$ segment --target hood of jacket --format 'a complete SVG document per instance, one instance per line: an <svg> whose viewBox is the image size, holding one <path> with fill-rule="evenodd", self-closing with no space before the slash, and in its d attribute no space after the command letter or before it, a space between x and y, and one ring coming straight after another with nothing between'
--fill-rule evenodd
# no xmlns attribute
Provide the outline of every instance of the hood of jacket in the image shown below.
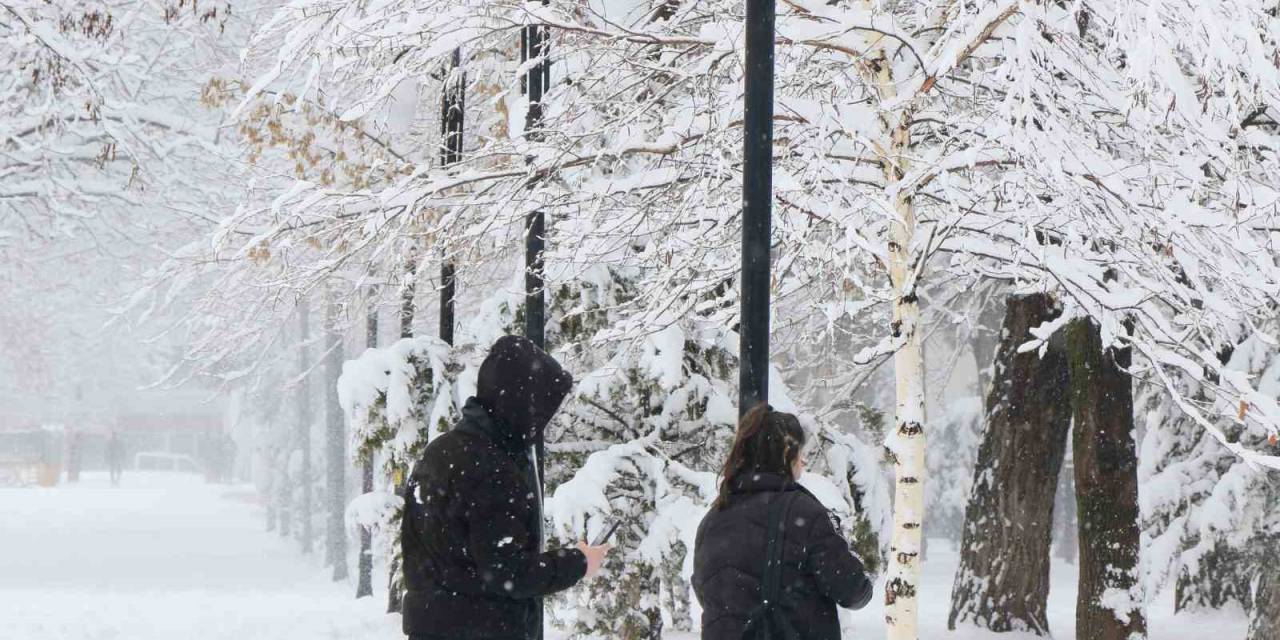
<svg viewBox="0 0 1280 640"><path fill-rule="evenodd" d="M476 398L485 408L494 422L493 428L506 432L498 440L527 446L539 437L572 388L573 378L557 361L527 338L515 336L505 336L494 343L478 372Z"/></svg>

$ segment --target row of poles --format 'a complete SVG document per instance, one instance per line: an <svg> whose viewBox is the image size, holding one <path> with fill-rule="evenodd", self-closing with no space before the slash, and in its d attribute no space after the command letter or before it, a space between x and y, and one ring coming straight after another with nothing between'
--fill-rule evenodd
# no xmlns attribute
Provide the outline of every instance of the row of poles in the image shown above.
<svg viewBox="0 0 1280 640"><path fill-rule="evenodd" d="M741 413L768 399L768 373L770 318L771 233L775 0L747 0L745 58L743 202L741 253L739 408ZM525 222L525 306L523 334L540 347L545 347L545 212L538 210L527 214ZM543 139L544 97L551 85L549 43L545 27L532 23L521 30L521 64L534 63L520 80L527 103L525 135L532 142ZM453 50L442 98L440 165L446 169L462 160L466 78L461 63L461 49ZM456 269L450 255L442 259L439 337L452 346L455 321ZM371 542L368 530L361 533L360 577L356 597L372 595L370 580L372 568ZM408 284L402 314L402 337L410 337L414 286ZM367 461L363 470L363 488L366 493L373 491L374 463ZM544 477L545 444L541 433L535 442L540 478ZM369 313L368 346L376 346L378 329L376 313Z"/></svg>

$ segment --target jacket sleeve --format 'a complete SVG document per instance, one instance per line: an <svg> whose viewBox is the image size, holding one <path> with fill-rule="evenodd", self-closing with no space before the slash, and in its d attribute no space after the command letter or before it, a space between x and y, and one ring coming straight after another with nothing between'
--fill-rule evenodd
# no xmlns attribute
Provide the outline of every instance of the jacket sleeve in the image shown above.
<svg viewBox="0 0 1280 640"><path fill-rule="evenodd" d="M813 576L820 590L842 607L850 609L860 609L868 604L873 594L873 585L861 561L849 548L847 541L836 530L827 513L823 511L816 517L814 526L811 530L805 558L806 571Z"/></svg>
<svg viewBox="0 0 1280 640"><path fill-rule="evenodd" d="M585 555L575 549L563 549L542 553L527 551L538 546L538 541L531 539L534 534L528 530L512 496L523 496L523 492L514 486L490 485L477 490L468 516L469 546L476 563L483 591L493 595L515 599L527 599L545 596L570 588L584 577L587 567Z"/></svg>

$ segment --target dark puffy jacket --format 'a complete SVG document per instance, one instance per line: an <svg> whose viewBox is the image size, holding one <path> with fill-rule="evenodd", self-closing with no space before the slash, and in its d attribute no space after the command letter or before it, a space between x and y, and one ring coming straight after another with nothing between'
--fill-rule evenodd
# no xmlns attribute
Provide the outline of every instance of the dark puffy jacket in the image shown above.
<svg viewBox="0 0 1280 640"><path fill-rule="evenodd" d="M872 585L860 560L850 551L847 541L837 532L828 511L815 497L785 476L760 472L739 477L724 509L710 511L699 526L695 546L693 586L702 608L702 639L707 640L742 640L749 613L759 604L767 547L766 533L770 501L785 492L797 492L784 528L781 608L804 640L837 640L841 637L836 606L855 609L865 606L872 596Z"/></svg>
<svg viewBox="0 0 1280 640"><path fill-rule="evenodd" d="M476 397L468 401L455 428L432 441L406 483L402 541L404 579L403 630L409 636L444 640L525 640L539 637L541 622L541 597L570 587L585 575L586 560L578 550L543 551L541 496L531 445L567 394L573 380L551 357L524 338L506 337L496 343L480 369Z"/></svg>

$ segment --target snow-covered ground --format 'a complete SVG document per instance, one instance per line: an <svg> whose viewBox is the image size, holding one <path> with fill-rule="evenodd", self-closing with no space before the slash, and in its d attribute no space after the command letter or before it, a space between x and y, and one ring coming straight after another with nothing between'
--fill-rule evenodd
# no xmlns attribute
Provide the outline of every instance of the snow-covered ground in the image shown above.
<svg viewBox="0 0 1280 640"><path fill-rule="evenodd" d="M958 557L946 540L931 539L922 572L920 638L924 640L940 639L955 640L1022 640L1038 636L1013 633L999 634L964 627L953 632L946 629L952 583ZM1172 593L1166 593L1159 597L1149 612L1149 640L1243 640L1246 635L1246 620L1243 611L1217 614L1173 614ZM1065 640L1075 638L1076 567L1055 558L1052 568L1048 615L1053 639ZM865 609L852 614L853 633L845 636L859 640L884 638L883 605L878 597ZM877 593L884 593L880 584ZM1087 637L1076 640L1093 640Z"/></svg>
<svg viewBox="0 0 1280 640"><path fill-rule="evenodd" d="M295 545L263 530L263 515L250 488L208 484L188 475L127 473L122 488L111 488L103 476L88 473L78 485L64 485L54 489L0 488L0 638L7 640L399 640L399 617L384 614L381 598L354 601L352 585L331 583L316 556L302 556ZM940 541L933 541L925 567L921 638L961 640L1016 640L1016 636L944 630L955 555ZM1244 637L1243 614L1173 617L1167 596L1153 608L1151 640L1201 640L1208 636L1228 640ZM1049 615L1055 638L1074 638L1074 573L1071 564L1055 563ZM876 604L854 615L854 638L882 638L882 607Z"/></svg>
<svg viewBox="0 0 1280 640"><path fill-rule="evenodd" d="M261 508L253 503L252 488L209 484L188 474L126 474L121 488L112 488L103 475L85 474L79 484L49 489L0 488L0 638L7 640L365 640L399 638L399 619L382 613L383 603L367 599L356 603L351 585L330 583L318 557L303 557L292 542L264 530Z"/></svg>

